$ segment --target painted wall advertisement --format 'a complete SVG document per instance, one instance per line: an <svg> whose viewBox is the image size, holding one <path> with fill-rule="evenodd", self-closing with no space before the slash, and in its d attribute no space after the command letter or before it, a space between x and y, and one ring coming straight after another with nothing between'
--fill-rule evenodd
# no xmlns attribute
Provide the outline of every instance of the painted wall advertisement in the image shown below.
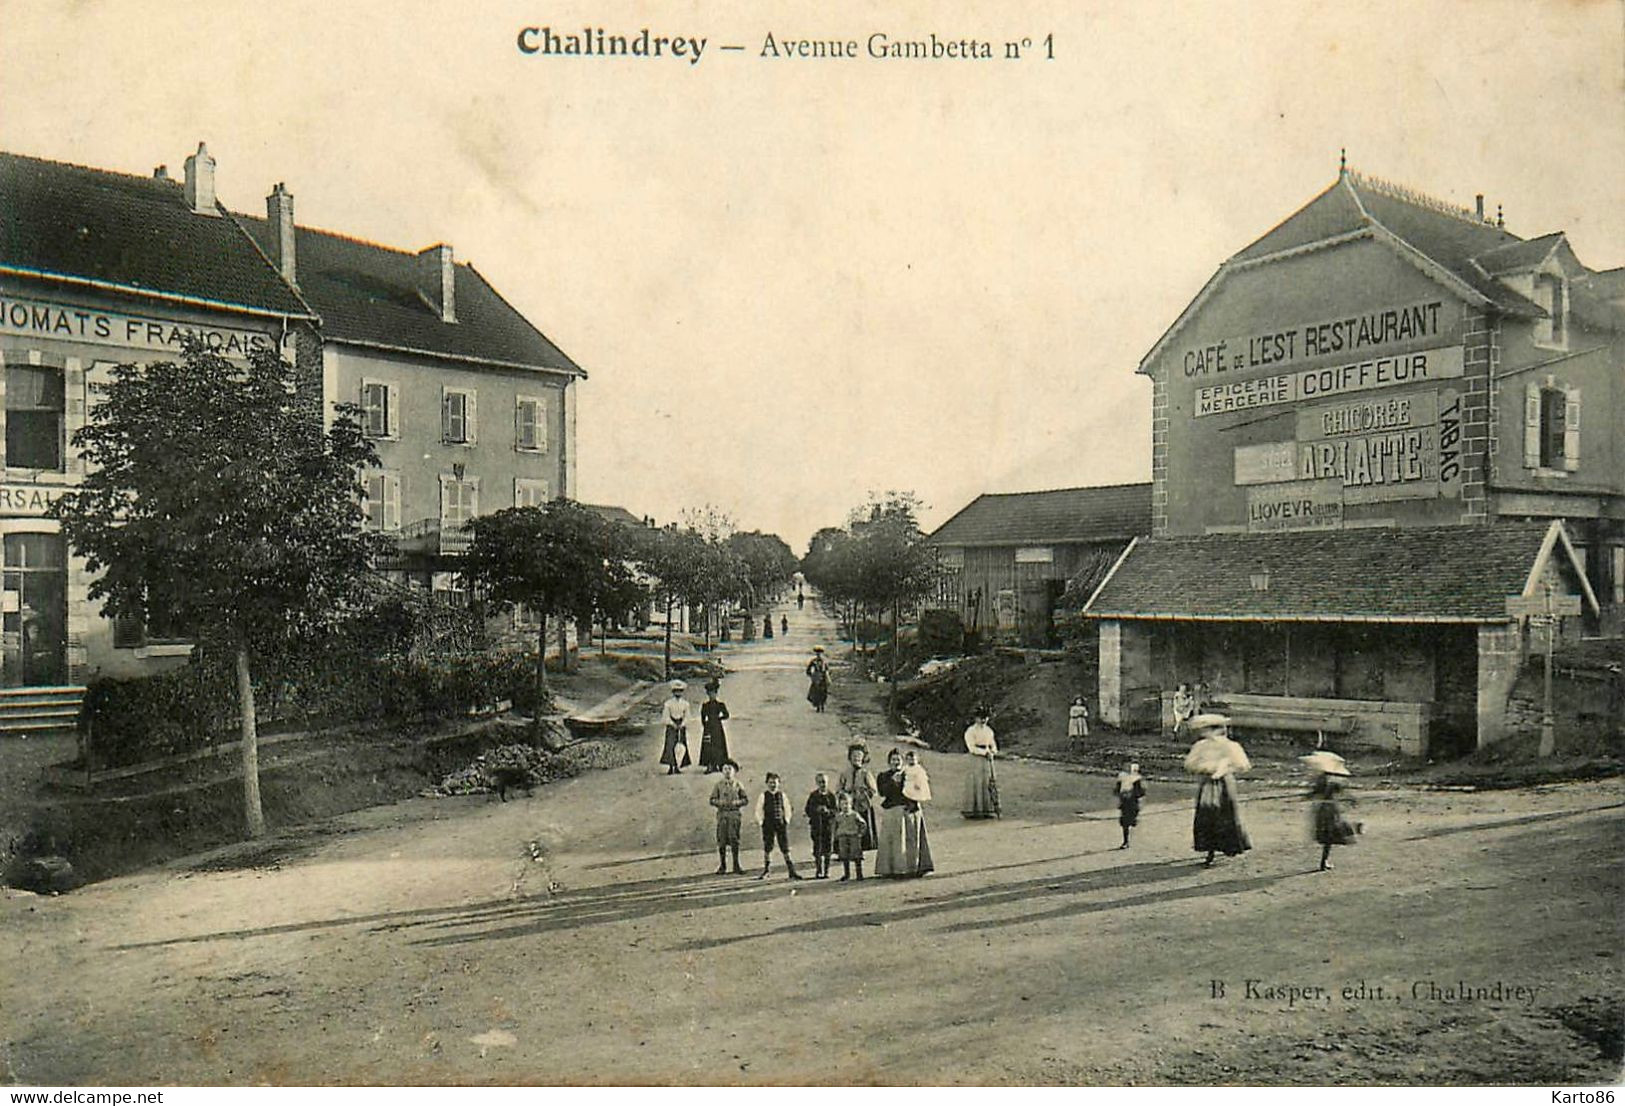
<svg viewBox="0 0 1625 1106"><path fill-rule="evenodd" d="M1295 439L1236 447L1234 483L1251 489L1269 488L1269 495L1280 496L1285 484L1300 492L1311 485L1336 489L1340 505L1411 499L1459 498L1462 477L1461 396L1454 388L1387 398L1349 400L1308 407L1297 413ZM1268 524L1273 529L1326 526L1327 510L1293 513L1283 509L1278 520ZM1255 528L1261 498L1249 492L1249 528Z"/></svg>
<svg viewBox="0 0 1625 1106"><path fill-rule="evenodd" d="M1264 532L1311 529L1336 529L1341 527L1344 507L1342 484L1336 480L1306 480L1248 488L1248 532Z"/></svg>
<svg viewBox="0 0 1625 1106"><path fill-rule="evenodd" d="M186 337L197 337L210 349L226 357L246 357L252 350L274 350L278 339L266 332L216 326L202 326L145 316L124 314L41 300L0 295L0 334L35 339L48 339L180 354Z"/></svg>

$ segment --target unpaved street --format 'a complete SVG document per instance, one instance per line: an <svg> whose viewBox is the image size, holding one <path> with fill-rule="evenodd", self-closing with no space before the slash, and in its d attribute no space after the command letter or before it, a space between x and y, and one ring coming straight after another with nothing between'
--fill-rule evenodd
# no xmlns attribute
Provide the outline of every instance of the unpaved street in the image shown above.
<svg viewBox="0 0 1625 1106"><path fill-rule="evenodd" d="M420 799L347 817L288 851L277 867L234 871L196 860L49 899L11 893L0 904L0 1030L6 1079L34 1084L297 1083L1589 1082L1617 1080L1620 1065L1575 1026L1620 1012L1621 789L1617 780L1483 795L1387 791L1362 794L1367 836L1318 875L1303 804L1288 787L1244 781L1256 851L1205 872L1189 849L1190 787L1156 780L1133 849L1121 853L1108 780L1048 765L1001 765L1005 819L967 824L956 813L965 758L927 753L937 801L926 810L938 872L924 881L847 883L715 876L708 776L664 777L652 727L640 763L539 789L532 798ZM789 637L733 646L723 691L742 779L754 799L766 768L783 772L798 813L791 840L799 857L810 853L799 807L817 769L837 770L849 733L834 713L811 713L800 666L814 639L836 648L827 622L789 606ZM761 864L748 816L744 862ZM1501 990L1460 1002L1460 986Z"/></svg>

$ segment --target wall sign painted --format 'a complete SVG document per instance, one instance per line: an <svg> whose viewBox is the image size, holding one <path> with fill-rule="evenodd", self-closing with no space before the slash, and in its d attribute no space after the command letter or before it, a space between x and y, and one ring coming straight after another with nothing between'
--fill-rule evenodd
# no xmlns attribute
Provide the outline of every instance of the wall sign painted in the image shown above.
<svg viewBox="0 0 1625 1106"><path fill-rule="evenodd" d="M1336 529L1341 527L1343 514L1343 489L1340 480L1310 480L1249 488L1247 526L1249 532L1262 532L1311 529Z"/></svg>
<svg viewBox="0 0 1625 1106"><path fill-rule="evenodd" d="M1463 350L1458 345L1241 381L1199 387L1196 391L1194 415L1200 417L1444 379L1462 377L1464 370Z"/></svg>
<svg viewBox="0 0 1625 1106"><path fill-rule="evenodd" d="M0 334L37 339L48 339L180 354L185 336L198 336L213 350L227 357L244 357L253 350L275 350L277 340L270 333L214 326L203 326L150 317L91 310L80 306L0 295Z"/></svg>
<svg viewBox="0 0 1625 1106"><path fill-rule="evenodd" d="M0 515L19 516L43 516L48 508L66 492L74 489L57 485L15 484L0 484Z"/></svg>
<svg viewBox="0 0 1625 1106"><path fill-rule="evenodd" d="M1181 358L1186 378L1275 367L1295 361L1363 353L1386 346L1440 337L1445 320L1442 301L1437 300L1362 313L1358 315L1239 337L1187 348Z"/></svg>

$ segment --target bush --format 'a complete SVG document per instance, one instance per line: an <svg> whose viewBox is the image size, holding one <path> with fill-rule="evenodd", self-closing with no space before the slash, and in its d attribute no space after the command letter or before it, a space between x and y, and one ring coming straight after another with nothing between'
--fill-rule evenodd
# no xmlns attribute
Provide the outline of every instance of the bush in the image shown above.
<svg viewBox="0 0 1625 1106"><path fill-rule="evenodd" d="M534 705L534 658L520 653L439 658L361 657L331 647L264 664L255 697L261 727L310 727L368 722L397 724L459 717L509 700L521 708ZM186 667L139 679L97 679L87 686L79 721L90 769L120 767L199 750L237 738L238 710L234 673L205 657L200 651Z"/></svg>

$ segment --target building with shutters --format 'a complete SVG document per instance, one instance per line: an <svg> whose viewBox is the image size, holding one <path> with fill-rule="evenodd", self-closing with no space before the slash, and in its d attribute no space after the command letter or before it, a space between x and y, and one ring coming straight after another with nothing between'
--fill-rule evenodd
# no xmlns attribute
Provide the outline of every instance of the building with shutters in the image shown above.
<svg viewBox="0 0 1625 1106"><path fill-rule="evenodd" d="M1547 586L1578 603L1581 615L1563 620L1566 635L1618 635L1625 609L1625 270L1594 271L1579 259L1561 232L1522 239L1485 214L1344 170L1324 193L1224 263L1140 363L1153 388L1152 533L1129 548L1086 608L1100 624L1102 716L1119 723L1154 721L1179 682L1206 685L1211 700L1256 725L1338 731L1349 740L1416 751L1490 743L1503 735L1507 694L1539 633L1507 611L1507 595L1542 596Z"/></svg>
<svg viewBox="0 0 1625 1106"><path fill-rule="evenodd" d="M288 189L271 189L264 218L230 212L215 196L215 160L201 144L177 181L163 168L142 177L0 152L0 378L3 481L0 485L0 686L32 702L52 697L34 690L61 687L59 712L90 675L143 675L191 651L184 632L155 608L144 626L106 620L88 597L89 577L44 512L83 473L71 437L85 423L97 379L118 363L176 357L186 336L197 335L228 357L277 348L294 363L313 419L331 418L336 403L357 403L382 461L368 483L369 524L400 537L400 569L456 595L447 557L467 543L460 526L472 515L574 493L575 382L586 374L444 244L410 253L296 225Z"/></svg>

